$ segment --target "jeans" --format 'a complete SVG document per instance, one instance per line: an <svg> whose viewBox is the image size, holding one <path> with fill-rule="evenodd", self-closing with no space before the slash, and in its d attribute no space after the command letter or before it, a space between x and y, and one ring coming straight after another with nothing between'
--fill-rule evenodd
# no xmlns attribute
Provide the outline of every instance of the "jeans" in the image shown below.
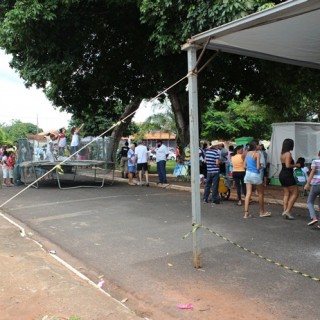
<svg viewBox="0 0 320 320"><path fill-rule="evenodd" d="M308 197L307 204L309 211L309 212L311 219L316 218L318 218L318 214L315 211L314 207L314 203L316 198L320 193L320 185L312 185L311 188L310 192Z"/></svg>
<svg viewBox="0 0 320 320"><path fill-rule="evenodd" d="M72 146L71 145L70 150L71 155L75 153L75 152L79 150L79 146Z"/></svg>
<svg viewBox="0 0 320 320"><path fill-rule="evenodd" d="M241 172L233 172L233 179L235 182L235 183L237 190L237 195L239 202L241 199L241 194L246 195L246 185L244 182L245 171Z"/></svg>
<svg viewBox="0 0 320 320"><path fill-rule="evenodd" d="M207 201L209 196L211 187L212 187L212 202L219 201L220 199L219 200L218 188L220 175L219 172L217 173L207 173L207 177L204 195L204 200Z"/></svg>
<svg viewBox="0 0 320 320"><path fill-rule="evenodd" d="M167 183L166 172L166 162L165 160L161 160L157 162L157 171L159 178L159 182L163 184L163 183Z"/></svg>

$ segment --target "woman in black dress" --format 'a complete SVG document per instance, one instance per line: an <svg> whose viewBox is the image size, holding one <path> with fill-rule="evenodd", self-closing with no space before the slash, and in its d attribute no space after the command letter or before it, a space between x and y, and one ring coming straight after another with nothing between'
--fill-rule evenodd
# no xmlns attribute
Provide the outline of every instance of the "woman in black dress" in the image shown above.
<svg viewBox="0 0 320 320"><path fill-rule="evenodd" d="M294 204L298 197L298 187L294 178L293 172L293 168L300 167L300 164L295 164L293 159L291 153L294 147L294 141L291 139L285 139L283 142L280 159L281 160L282 168L279 177L280 182L284 190L283 205L284 210L282 214L283 218L291 220L295 219L291 214L291 210Z"/></svg>

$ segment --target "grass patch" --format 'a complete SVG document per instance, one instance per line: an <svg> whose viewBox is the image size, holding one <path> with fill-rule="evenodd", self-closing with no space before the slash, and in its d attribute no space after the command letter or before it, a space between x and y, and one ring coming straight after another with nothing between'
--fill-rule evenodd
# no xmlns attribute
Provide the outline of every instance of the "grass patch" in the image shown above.
<svg viewBox="0 0 320 320"><path fill-rule="evenodd" d="M176 163L176 161L174 160L168 160L166 163L166 170L167 174L172 174L174 170ZM150 166L150 173L153 174L157 173L157 169L156 162L152 162Z"/></svg>

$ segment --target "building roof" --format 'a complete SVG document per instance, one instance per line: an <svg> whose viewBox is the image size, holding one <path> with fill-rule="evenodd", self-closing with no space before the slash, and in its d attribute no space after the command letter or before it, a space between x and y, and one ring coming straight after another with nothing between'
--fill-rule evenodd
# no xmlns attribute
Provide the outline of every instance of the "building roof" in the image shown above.
<svg viewBox="0 0 320 320"><path fill-rule="evenodd" d="M157 131L155 132L147 133L141 138L144 140L155 140L159 139L164 140L175 140L176 138L176 134L172 133L170 133ZM136 136L134 135L129 137L131 137L131 139L136 139Z"/></svg>
<svg viewBox="0 0 320 320"><path fill-rule="evenodd" d="M50 130L44 131L35 135L29 134L31 135L27 135L27 137L29 140L33 140L41 142L45 142L47 141L46 136L47 135L50 133L55 134L57 137L58 133L58 130L54 129L55 130Z"/></svg>
<svg viewBox="0 0 320 320"><path fill-rule="evenodd" d="M175 140L176 136L177 135L173 133L161 132L154 132L150 133L146 133L143 138L143 139L152 140L158 139L169 140Z"/></svg>

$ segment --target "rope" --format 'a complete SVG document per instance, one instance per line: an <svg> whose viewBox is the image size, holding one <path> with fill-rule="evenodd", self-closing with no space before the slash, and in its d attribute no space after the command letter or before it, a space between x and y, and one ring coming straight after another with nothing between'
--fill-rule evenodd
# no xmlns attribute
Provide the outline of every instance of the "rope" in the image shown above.
<svg viewBox="0 0 320 320"><path fill-rule="evenodd" d="M96 137L74 153L62 161L44 174L40 177L28 185L22 190L16 194L0 205L0 209L20 195L35 184L55 170L59 172L62 170L61 165L67 161L71 159L81 151L101 137L109 132L129 118L135 114L138 111L136 110L117 122L98 136ZM196 75L204 69L204 67L208 65L217 54L217 53L206 62L201 68L199 72L195 71L197 66L201 60L205 50L211 38L208 38L206 43L202 50L202 51L198 59L194 68L184 76L173 84L162 91L154 97L149 100L152 101L156 99L163 94L164 94L169 90L190 76Z"/></svg>

